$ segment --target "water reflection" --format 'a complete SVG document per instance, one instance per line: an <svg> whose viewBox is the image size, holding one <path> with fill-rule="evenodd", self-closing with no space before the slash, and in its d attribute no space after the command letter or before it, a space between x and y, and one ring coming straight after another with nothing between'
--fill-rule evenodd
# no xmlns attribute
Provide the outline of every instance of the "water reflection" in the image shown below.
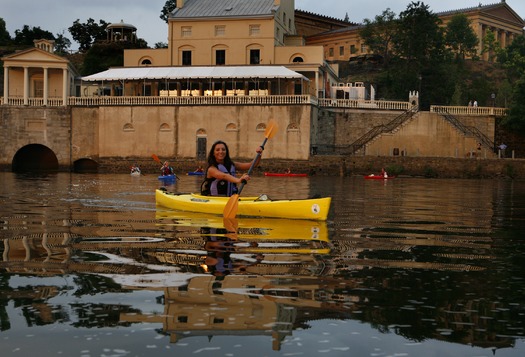
<svg viewBox="0 0 525 357"><path fill-rule="evenodd" d="M264 339L257 342L271 349L314 356L322 349L289 344L290 339L301 336L319 321L358 321L372 326L379 336L389 332L413 342L436 340L489 349L511 348L521 353L515 344L525 336L523 239L525 186L519 182L398 179L385 183L352 178L301 178L277 182L271 178L262 178L249 188L272 193L276 198L305 197L315 194L330 195L334 198L329 222L320 222L241 218L225 223L221 217L182 213L154 207L155 178L119 176L57 174L43 179L0 173L5 184L1 193L0 226L2 258L0 262L0 329L16 333L13 323L21 313L26 327L66 325L76 329L152 326L159 336L169 336L168 344L181 345L199 337L252 336ZM200 181L185 177L172 188L184 192L196 190ZM348 353L349 346L331 346L331 353ZM335 340L348 338L348 330L333 331ZM215 341L217 348L227 349L229 344Z"/></svg>

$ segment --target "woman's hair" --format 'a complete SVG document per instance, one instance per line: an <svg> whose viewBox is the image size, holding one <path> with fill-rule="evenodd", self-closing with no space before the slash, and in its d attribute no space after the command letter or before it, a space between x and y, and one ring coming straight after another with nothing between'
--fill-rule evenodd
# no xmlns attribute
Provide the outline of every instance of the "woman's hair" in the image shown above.
<svg viewBox="0 0 525 357"><path fill-rule="evenodd" d="M209 152L208 157L208 165L217 167L218 165L214 155L214 152L217 145L222 144L225 146L226 151L226 155L224 161L224 166L228 169L230 169L233 164L233 162L230 157L229 149L226 143L220 140L219 140L214 143L213 144Z"/></svg>

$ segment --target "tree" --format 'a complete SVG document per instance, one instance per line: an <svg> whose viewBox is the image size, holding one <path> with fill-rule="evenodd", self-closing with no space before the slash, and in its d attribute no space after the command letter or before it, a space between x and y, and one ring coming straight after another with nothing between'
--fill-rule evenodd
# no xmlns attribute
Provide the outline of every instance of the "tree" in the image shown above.
<svg viewBox="0 0 525 357"><path fill-rule="evenodd" d="M25 24L21 31L20 29L15 30L14 44L18 45L29 46L34 46L34 40L46 39L51 40L55 40L55 36L49 31L43 30L39 27L30 27Z"/></svg>
<svg viewBox="0 0 525 357"><path fill-rule="evenodd" d="M79 49L82 53L86 51L98 40L105 40L107 37L106 30L108 23L103 20L99 20L99 24L95 23L95 21L91 18L89 18L86 23L80 23L78 19L74 22L72 26L68 29L72 37L75 41L79 43Z"/></svg>
<svg viewBox="0 0 525 357"><path fill-rule="evenodd" d="M3 18L0 18L0 46L4 46L10 43L11 41L12 40L10 35L6 28L6 23Z"/></svg>
<svg viewBox="0 0 525 357"><path fill-rule="evenodd" d="M495 34L490 30L488 30L485 36L482 40L482 54L487 53L488 53L489 58L488 59L491 63L498 54L499 47L499 43L496 39Z"/></svg>
<svg viewBox="0 0 525 357"><path fill-rule="evenodd" d="M167 23L168 23L169 16L172 11L176 9L176 0L167 0L161 12L161 14L159 17Z"/></svg>
<svg viewBox="0 0 525 357"><path fill-rule="evenodd" d="M443 31L440 26L441 22L438 16L430 12L428 6L418 1L408 5L407 9L400 14L396 37L394 39L396 54L401 57L407 60L408 65L422 68L427 66L431 63L438 63L444 60L446 51L445 51Z"/></svg>
<svg viewBox="0 0 525 357"><path fill-rule="evenodd" d="M393 39L397 30L397 23L395 19L395 14L388 7L381 15L377 15L373 21L366 19L364 21L364 27L361 28L360 32L360 36L371 51L377 54L382 54L385 66L388 66L392 44Z"/></svg>
<svg viewBox="0 0 525 357"><path fill-rule="evenodd" d="M57 34L55 40L55 52L59 53L60 54L66 54L71 46L71 42L68 38L64 36L64 33L60 33L62 34Z"/></svg>
<svg viewBox="0 0 525 357"><path fill-rule="evenodd" d="M472 57L476 54L476 50L478 42L478 38L470 26L470 22L467 16L463 14L458 14L453 16L449 23L446 25L445 36L446 45L450 47L455 54L457 60L464 60L466 56Z"/></svg>

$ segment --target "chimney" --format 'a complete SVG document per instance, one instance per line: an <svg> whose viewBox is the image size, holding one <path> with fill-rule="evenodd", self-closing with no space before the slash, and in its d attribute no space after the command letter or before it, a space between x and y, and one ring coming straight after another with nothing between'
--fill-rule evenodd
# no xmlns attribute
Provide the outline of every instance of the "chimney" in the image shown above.
<svg viewBox="0 0 525 357"><path fill-rule="evenodd" d="M176 0L176 8L180 9L184 7L184 0Z"/></svg>

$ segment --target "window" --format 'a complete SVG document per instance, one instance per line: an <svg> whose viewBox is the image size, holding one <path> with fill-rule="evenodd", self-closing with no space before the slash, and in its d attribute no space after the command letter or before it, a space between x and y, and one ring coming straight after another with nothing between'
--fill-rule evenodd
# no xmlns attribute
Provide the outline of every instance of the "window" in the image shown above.
<svg viewBox="0 0 525 357"><path fill-rule="evenodd" d="M182 51L182 65L184 65L188 66L192 64L192 52L190 51Z"/></svg>
<svg viewBox="0 0 525 357"><path fill-rule="evenodd" d="M215 54L216 58L215 64L218 65L225 65L226 63L226 58L225 60L226 55L226 51L222 49L223 50L216 50Z"/></svg>
<svg viewBox="0 0 525 357"><path fill-rule="evenodd" d="M365 44L361 44L361 53L363 53L363 54L367 52L367 48Z"/></svg>
<svg viewBox="0 0 525 357"><path fill-rule="evenodd" d="M260 62L260 50L258 49L253 49L251 50L250 51L250 64L259 64Z"/></svg>
<svg viewBox="0 0 525 357"><path fill-rule="evenodd" d="M357 50L356 49L355 45L350 45L350 54L355 54Z"/></svg>
<svg viewBox="0 0 525 357"><path fill-rule="evenodd" d="M216 25L215 28L215 36L224 36L225 34L225 26L223 25Z"/></svg>
<svg viewBox="0 0 525 357"><path fill-rule="evenodd" d="M344 56L344 46L340 46L339 49L339 54L340 56Z"/></svg>
<svg viewBox="0 0 525 357"><path fill-rule="evenodd" d="M151 60L148 59L144 59L141 63L141 65L145 66L150 65L152 64Z"/></svg>
<svg viewBox="0 0 525 357"><path fill-rule="evenodd" d="M330 48L329 49L329 55L327 56L332 57L334 56L334 48L332 47Z"/></svg>
<svg viewBox="0 0 525 357"><path fill-rule="evenodd" d="M250 25L249 28L249 35L252 36L258 36L260 33L260 25Z"/></svg>
<svg viewBox="0 0 525 357"><path fill-rule="evenodd" d="M38 79L40 80L34 80L34 96L38 98L43 98L43 89L44 87L43 80Z"/></svg>
<svg viewBox="0 0 525 357"><path fill-rule="evenodd" d="M190 26L184 26L182 27L181 28L181 37L191 37L192 33L192 27Z"/></svg>

